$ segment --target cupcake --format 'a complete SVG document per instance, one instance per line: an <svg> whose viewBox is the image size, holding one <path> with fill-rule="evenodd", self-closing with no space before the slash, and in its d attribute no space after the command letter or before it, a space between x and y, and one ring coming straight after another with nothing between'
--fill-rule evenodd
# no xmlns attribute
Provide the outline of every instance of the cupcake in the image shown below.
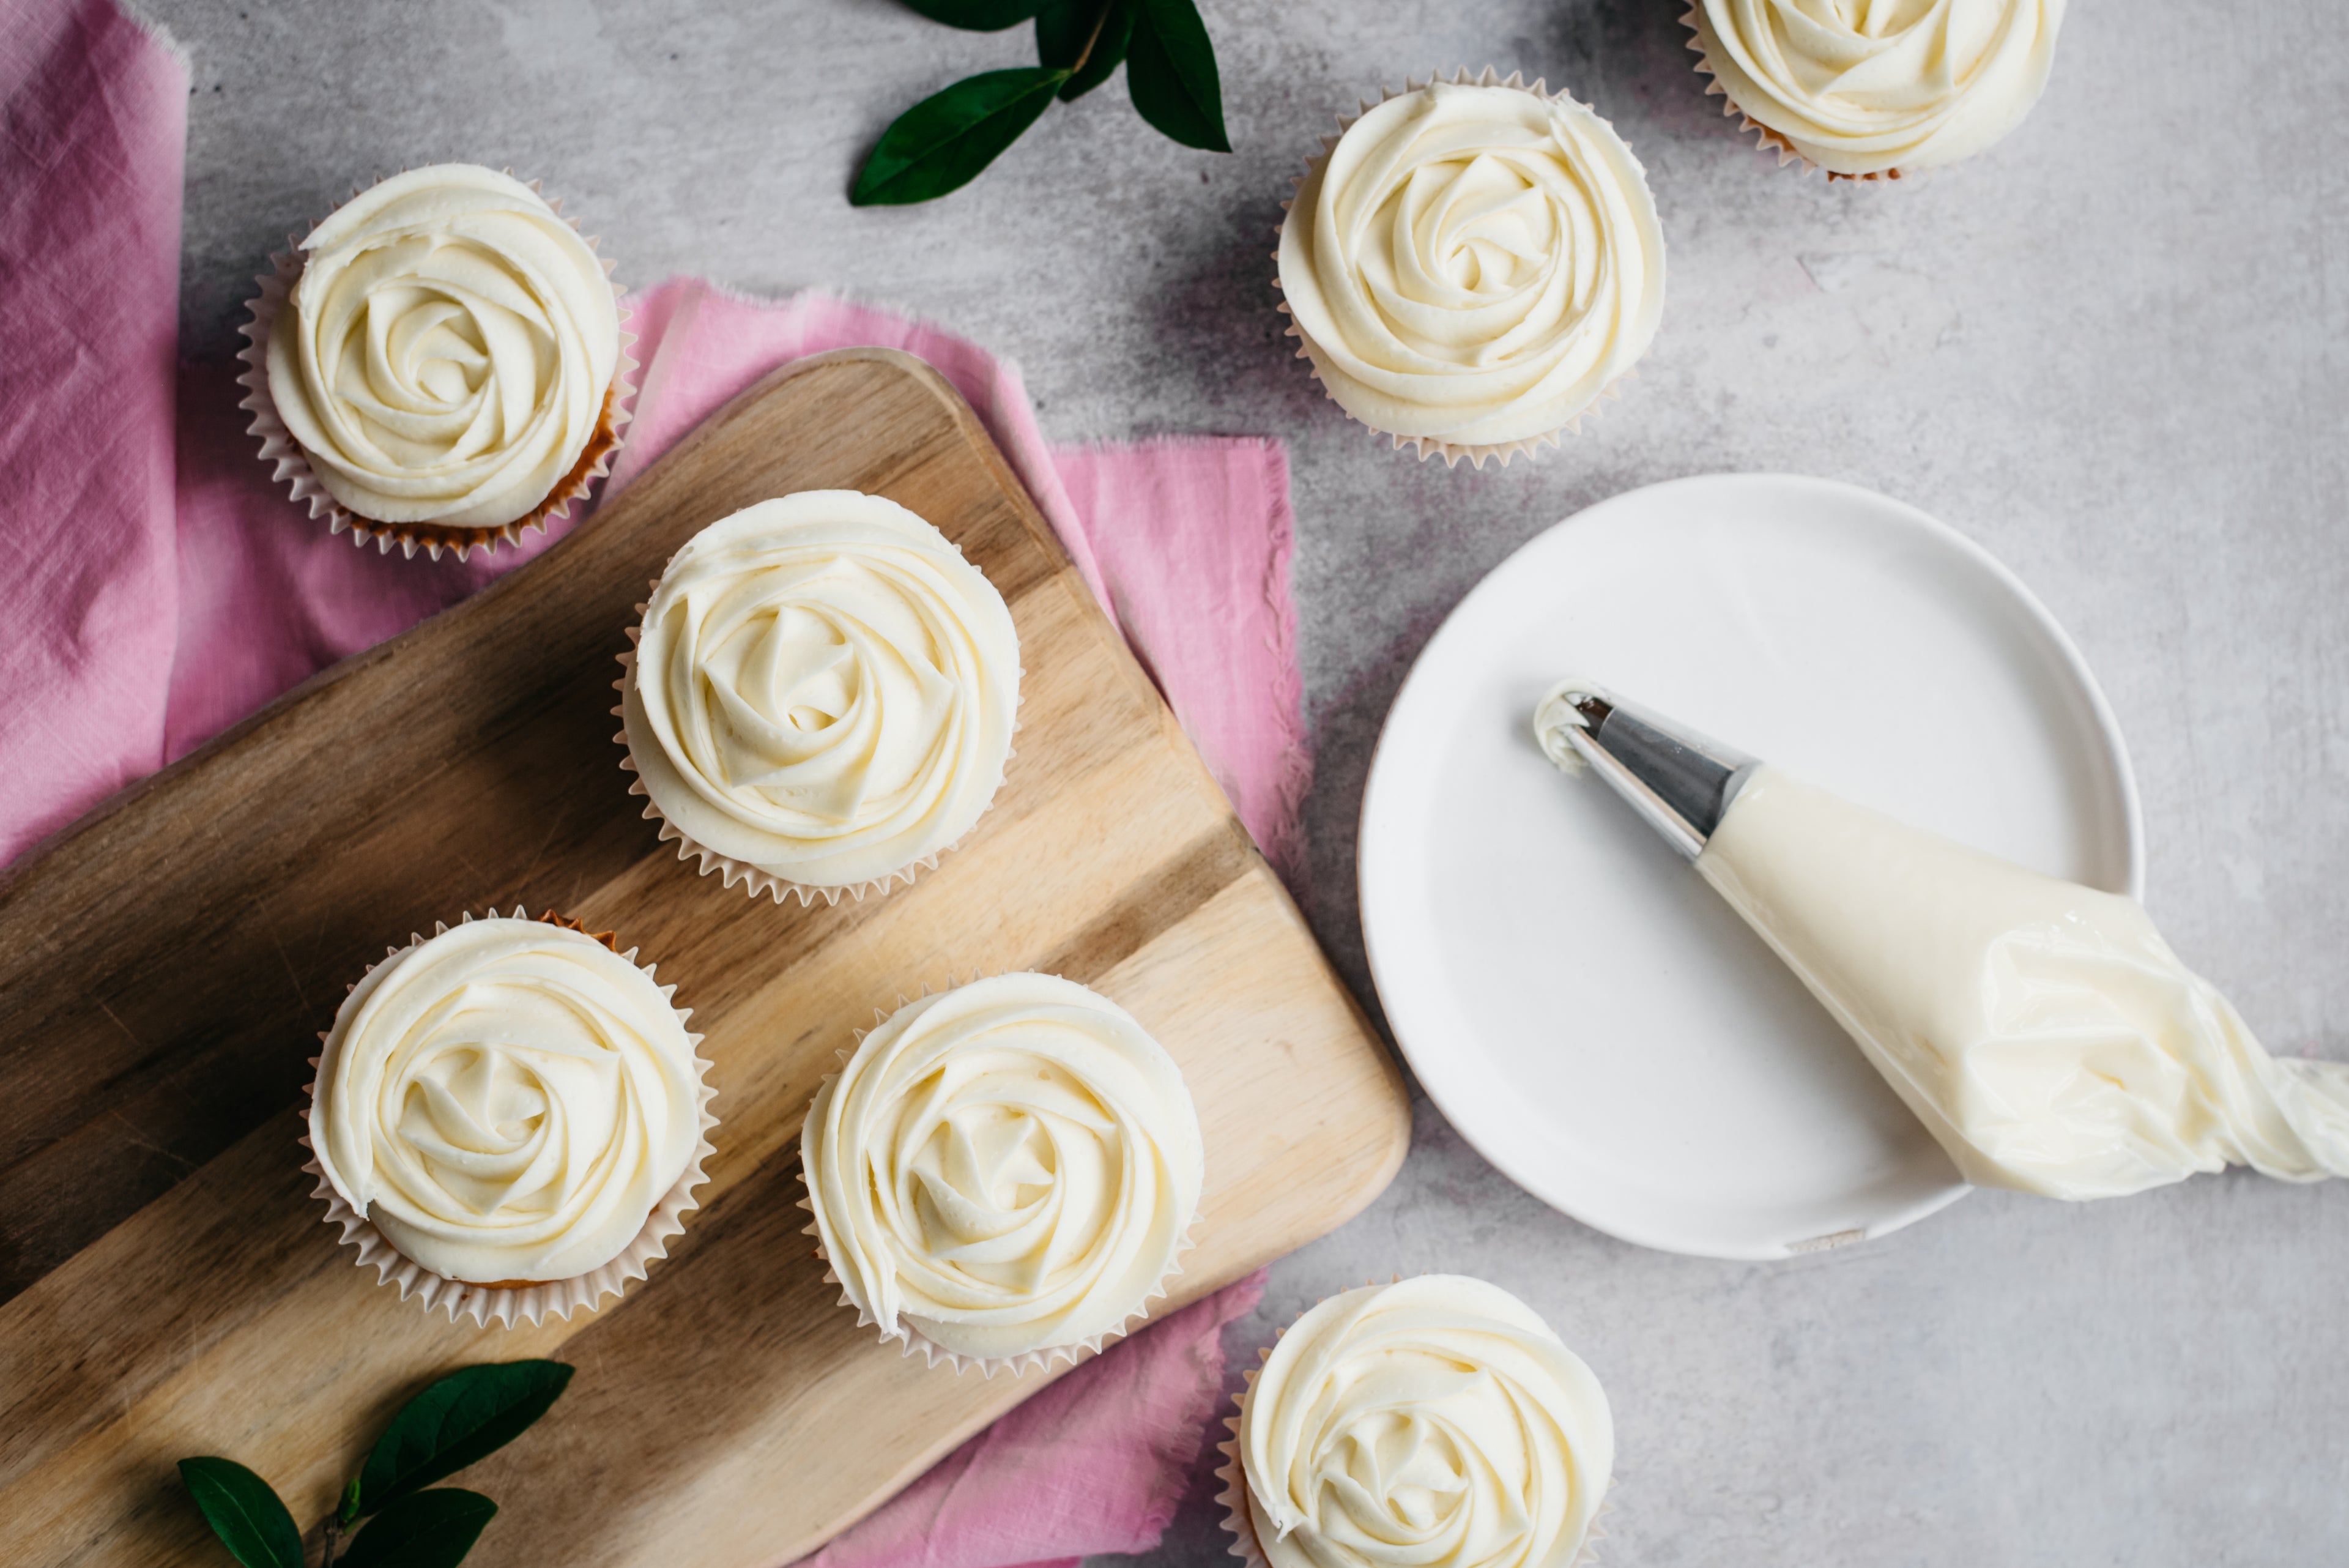
<svg viewBox="0 0 2349 1568"><path fill-rule="evenodd" d="M814 1098L802 1132L803 1171L821 1254L860 1320L935 1360L1020 1372L1099 1347L1161 1293L1198 1210L1204 1153L1195 1108L1178 1066L1130 1014L1083 986L1048 975L1010 972L907 1003L869 1033Z"/></svg>
<svg viewBox="0 0 2349 1568"><path fill-rule="evenodd" d="M445 164L405 171L356 195L299 243L254 304L247 401L264 457L335 529L388 548L469 551L543 525L585 494L617 444L624 358L616 292L592 245L529 185L475 164Z"/></svg>
<svg viewBox="0 0 2349 1568"><path fill-rule="evenodd" d="M996 796L1010 753L1020 679L1018 636L1001 595L932 524L894 501L853 491L818 491L762 502L704 528L667 563L623 661L620 741L665 838L679 839L679 854L778 899L885 890L968 834Z"/></svg>
<svg viewBox="0 0 2349 1568"><path fill-rule="evenodd" d="M1476 463L1554 443L1627 375L1652 341L1664 297L1664 242L1643 169L1621 138L1588 106L1486 71L1479 80L1434 81L1367 109L1309 166L1280 229L1278 282L1297 337L1328 394L1351 417L1427 456Z"/></svg>
<svg viewBox="0 0 2349 1568"><path fill-rule="evenodd" d="M1350 1291L1319 1303L1282 1335L1242 1397L1222 1472L1233 1553L1264 1568L1568 1568L1589 1546L1613 1466L1611 1411L1596 1377L1531 1309L1501 1288L1469 1277L1434 1275Z"/></svg>
<svg viewBox="0 0 2349 1568"><path fill-rule="evenodd" d="M1895 179L1955 161L1997 142L2020 124L2042 94L2052 63L2064 0L1902 0L1902 4L1785 5L1775 0L1693 0L1685 16L1700 71L1713 78L1708 92L1725 95L1724 114L1739 115L1785 162L1798 160L1840 179Z"/></svg>
<svg viewBox="0 0 2349 1568"><path fill-rule="evenodd" d="M480 1322L564 1316L639 1277L680 1229L710 1149L707 1067L667 987L613 944L551 914L533 921L518 909L512 918L466 919L389 954L352 988L322 1041L305 1137L330 1219L385 1280Z"/></svg>

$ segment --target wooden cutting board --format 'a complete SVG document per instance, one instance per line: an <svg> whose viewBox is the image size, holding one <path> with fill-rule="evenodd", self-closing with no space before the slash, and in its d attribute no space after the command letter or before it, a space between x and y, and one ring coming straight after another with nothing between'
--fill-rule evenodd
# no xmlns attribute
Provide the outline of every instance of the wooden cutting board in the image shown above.
<svg viewBox="0 0 2349 1568"><path fill-rule="evenodd" d="M482 1564L778 1563L820 1544L1045 1381L933 1371L856 1327L801 1235L796 1132L819 1079L878 1008L973 971L1047 969L1098 988L1133 1012L1179 1061L1197 1102L1208 1154L1203 1221L1167 1312L1330 1230L1371 1200L1403 1158L1409 1115L1399 1075L1173 719L968 409L931 368L895 351L857 348L791 365L731 402L565 541L460 607L316 678L211 746L119 797L0 886L0 1532L11 1561L64 1563L224 1563L175 1477L180 1456L218 1452L260 1470L311 1526L395 1407L433 1376L472 1361L556 1355L581 1368L567 1397L538 1428L462 1478L502 1507L476 1556ZM512 1331L433 1317L353 1264L297 1167L304 1065L347 987L372 959L440 917L519 903L564 911L642 947L705 1032L719 1096L713 1180L668 1259L601 1313ZM819 486L885 493L936 523L1005 594L1019 629L1026 673L1019 753L993 812L912 888L836 908L755 901L679 862L625 788L610 689L634 607L669 555L702 525L760 498Z"/></svg>

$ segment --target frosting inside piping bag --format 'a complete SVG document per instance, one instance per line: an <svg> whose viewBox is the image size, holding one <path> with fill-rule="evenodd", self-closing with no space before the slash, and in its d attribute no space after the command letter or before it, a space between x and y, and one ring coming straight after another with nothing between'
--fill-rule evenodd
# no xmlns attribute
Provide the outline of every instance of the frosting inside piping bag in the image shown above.
<svg viewBox="0 0 2349 1568"><path fill-rule="evenodd" d="M1857 805L1766 765L1744 784L1694 864L1827 1009L1972 1181L2071 1199L2122 1196L2240 1163L2288 1181L2349 1174L2349 1063L2271 1058L2216 988L2184 967L2137 901L2038 874Z"/></svg>

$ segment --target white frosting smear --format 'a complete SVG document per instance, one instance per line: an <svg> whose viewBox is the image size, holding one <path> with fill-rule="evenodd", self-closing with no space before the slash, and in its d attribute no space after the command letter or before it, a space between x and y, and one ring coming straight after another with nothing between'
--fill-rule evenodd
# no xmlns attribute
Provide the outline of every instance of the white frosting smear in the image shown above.
<svg viewBox="0 0 2349 1568"><path fill-rule="evenodd" d="M1272 1568L1565 1568L1574 1562L1609 1485L1615 1453L1611 1412L1596 1377L1531 1309L1501 1288L1471 1278L1435 1275L1350 1291L1319 1303L1284 1334L1243 1402L1238 1443L1253 1533Z"/></svg>
<svg viewBox="0 0 2349 1568"><path fill-rule="evenodd" d="M1924 169L1955 161L1995 143L2020 124L2041 96L2051 69L2064 0L1699 0L1689 16L1709 67L1739 111L1783 137L1803 158L1829 171L1856 175Z"/></svg>
<svg viewBox="0 0 2349 1568"><path fill-rule="evenodd" d="M533 512L574 467L597 429L621 353L616 300L603 266L586 243L533 190L512 177L473 165L449 164L407 171L354 197L304 240L305 268L270 333L266 360L272 402L324 485L349 511L373 520L495 529Z"/></svg>
<svg viewBox="0 0 2349 1568"><path fill-rule="evenodd" d="M324 1044L309 1120L314 1149L331 1185L403 1255L446 1278L477 1283L574 1279L620 1255L687 1169L699 1139L698 1071L684 1024L653 979L591 937L539 920L495 918L461 924L381 962L347 996Z"/></svg>
<svg viewBox="0 0 2349 1568"><path fill-rule="evenodd" d="M1011 746L1019 678L1018 635L1000 594L933 525L893 501L852 491L820 491L760 503L704 529L671 560L647 610L623 705L629 750L656 808L696 844L795 883L836 888L883 878L949 846L970 829L996 794Z"/></svg>
<svg viewBox="0 0 2349 1568"><path fill-rule="evenodd" d="M2349 1064L2270 1057L2222 995L2180 963L2136 900L2043 876L1859 807L1768 767L1745 784L1696 867L1806 983L1948 1151L1968 1180L2075 1199L2126 1195L2237 1163L2295 1182L2349 1173Z"/></svg>
<svg viewBox="0 0 2349 1568"><path fill-rule="evenodd" d="M895 1338L906 1325L955 1354L998 1359L1096 1340L1138 1313L1169 1271L1199 1205L1204 1156L1195 1108L1177 1065L1128 1013L1085 987L1048 975L1016 973L984 980L907 1004L865 1037L841 1074L823 1085L804 1127L802 1150L811 1200L823 1250L850 1300Z"/></svg>
<svg viewBox="0 0 2349 1568"><path fill-rule="evenodd" d="M1366 111L1301 186L1280 234L1280 284L1304 343L1332 398L1376 431L1464 446L1499 445L1557 432L1584 411L1647 350L1655 332L1664 296L1664 243L1643 170L1620 138L1588 107L1515 88L1437 83Z"/></svg>

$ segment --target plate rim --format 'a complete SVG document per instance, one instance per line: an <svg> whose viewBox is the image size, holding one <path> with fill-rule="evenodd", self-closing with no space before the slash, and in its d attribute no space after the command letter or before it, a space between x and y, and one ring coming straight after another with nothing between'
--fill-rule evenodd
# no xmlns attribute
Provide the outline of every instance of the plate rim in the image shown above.
<svg viewBox="0 0 2349 1568"><path fill-rule="evenodd" d="M2123 891L2142 901L2146 884L2147 854L2141 799L2126 739L2108 699L2070 633L2017 573L1976 540L1909 503L1847 481L1775 471L1686 475L1620 491L1584 506L1530 535L1484 574L1445 615L1416 655L1391 702L1372 750L1356 824L1356 900L1365 954L1386 1027L1419 1086L1464 1141L1520 1189L1545 1204L1600 1233L1652 1250L1691 1256L1744 1262L1785 1261L1818 1249L1807 1244L1729 1249L1700 1247L1632 1225L1600 1221L1529 1175L1515 1157L1499 1155L1461 1118L1421 1066L1381 980L1382 967L1372 910L1377 905L1373 884L1383 873L1384 858L1372 824L1397 766L1390 758L1399 712L1428 668L1429 659L1487 589L1522 556L1555 535L1605 513L1666 492L1755 487L1826 494L1862 504L1889 524L1906 528L1967 559L2004 592L2054 653L2083 698L2119 805L2126 865ZM1961 1179L1868 1225L1851 1240L1873 1240L1908 1227L1951 1205L1974 1189ZM1822 1247L1842 1244L1839 1238L1822 1237Z"/></svg>

